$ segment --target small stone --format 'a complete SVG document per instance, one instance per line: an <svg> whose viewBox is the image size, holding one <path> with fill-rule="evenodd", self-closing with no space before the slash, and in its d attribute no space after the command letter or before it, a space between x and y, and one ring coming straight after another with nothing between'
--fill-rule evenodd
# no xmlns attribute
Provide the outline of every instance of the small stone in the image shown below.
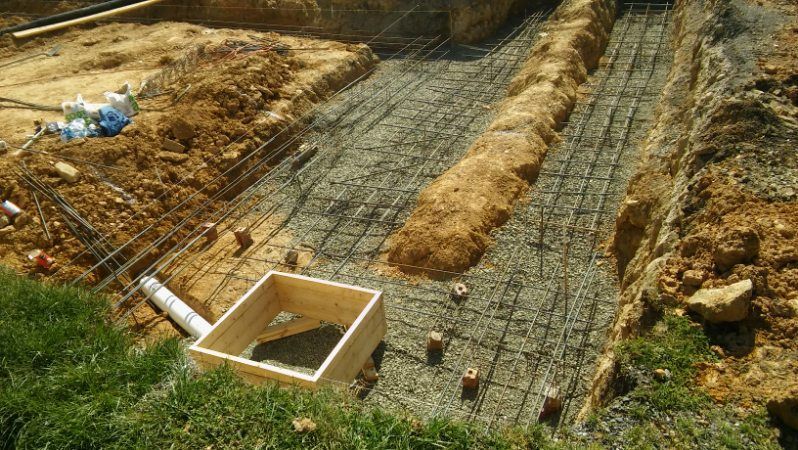
<svg viewBox="0 0 798 450"><path fill-rule="evenodd" d="M770 64L768 64L763 67L764 72L768 74L776 74L778 71L778 67L774 65Z"/></svg>
<svg viewBox="0 0 798 450"><path fill-rule="evenodd" d="M176 141L166 138L163 143L162 146L163 149L170 152L181 153L185 152L186 147L180 143Z"/></svg>
<svg viewBox="0 0 798 450"><path fill-rule="evenodd" d="M124 204L125 203L123 198L119 197L115 197L113 200L115 204L120 205Z"/></svg>
<svg viewBox="0 0 798 450"><path fill-rule="evenodd" d="M716 264L721 272L725 272L735 265L749 262L758 256L760 248L760 241L759 236L756 231L748 227L738 226L730 229L723 233L717 240L713 256Z"/></svg>
<svg viewBox="0 0 798 450"><path fill-rule="evenodd" d="M317 424L309 418L295 418L292 422L295 432L302 433L306 433L315 431L317 427Z"/></svg>
<svg viewBox="0 0 798 450"><path fill-rule="evenodd" d="M722 358L726 358L726 354L722 347L718 345L712 345L711 347L710 345L710 350L714 352L717 355Z"/></svg>
<svg viewBox="0 0 798 450"><path fill-rule="evenodd" d="M364 367L362 371L363 375L363 378L366 382L373 383L377 382L379 380L379 376L377 371L375 367L367 367L369 368Z"/></svg>
<svg viewBox="0 0 798 450"><path fill-rule="evenodd" d="M647 206L639 200L633 199L627 199L621 206L621 222L626 222L626 221L635 227L640 228L645 228L648 222L649 215Z"/></svg>
<svg viewBox="0 0 798 450"><path fill-rule="evenodd" d="M726 322L735 322L745 319L749 313L753 288L753 283L749 278L722 288L708 289L700 289L694 295L687 299L687 308L699 314L706 320L713 323Z"/></svg>
<svg viewBox="0 0 798 450"><path fill-rule="evenodd" d="M176 140L185 141L192 139L196 134L194 125L182 118L178 117L179 118L175 118L171 125L172 134Z"/></svg>
<svg viewBox="0 0 798 450"><path fill-rule="evenodd" d="M8 146L6 142L2 140L0 140L0 152L4 152L7 150Z"/></svg>
<svg viewBox="0 0 798 450"><path fill-rule="evenodd" d="M0 214L0 229L1 229L9 225L10 223L10 219L4 214Z"/></svg>
<svg viewBox="0 0 798 450"><path fill-rule="evenodd" d="M682 281L684 285L697 288L701 286L705 279L705 275L703 271L697 270L688 270L683 273Z"/></svg>
<svg viewBox="0 0 798 450"><path fill-rule="evenodd" d="M14 222L13 220L14 225L18 228L23 227L32 221L30 217L27 213L23 212L22 212L14 216Z"/></svg>
<svg viewBox="0 0 798 450"><path fill-rule="evenodd" d="M796 234L794 228L779 221L776 221L774 225L775 230L783 237L788 239L792 239Z"/></svg>
<svg viewBox="0 0 798 450"><path fill-rule="evenodd" d="M666 381L670 379L672 375L669 369L665 369L659 368L654 370L654 376L657 380L662 381Z"/></svg>
<svg viewBox="0 0 798 450"><path fill-rule="evenodd" d="M285 264L291 266L296 266L298 262L298 252L292 249L287 252L287 253L285 257Z"/></svg>
<svg viewBox="0 0 798 450"><path fill-rule="evenodd" d="M69 164L63 162L59 162L54 165L56 171L60 177L69 183L74 183L80 180L80 172L76 168Z"/></svg>
<svg viewBox="0 0 798 450"><path fill-rule="evenodd" d="M170 152L164 151L160 151L157 155L159 159L170 162L179 164L185 162L189 156L185 154Z"/></svg>

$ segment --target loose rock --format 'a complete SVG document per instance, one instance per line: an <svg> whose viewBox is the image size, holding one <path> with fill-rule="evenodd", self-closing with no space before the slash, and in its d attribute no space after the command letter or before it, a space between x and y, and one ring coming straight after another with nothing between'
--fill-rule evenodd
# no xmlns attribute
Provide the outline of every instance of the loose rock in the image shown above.
<svg viewBox="0 0 798 450"><path fill-rule="evenodd" d="M164 139L162 146L163 149L170 152L182 153L186 150L185 146L178 142L170 139Z"/></svg>
<svg viewBox="0 0 798 450"><path fill-rule="evenodd" d="M163 151L158 153L158 157L162 160L174 163L183 163L188 159L188 155L184 154L169 152Z"/></svg>
<svg viewBox="0 0 798 450"><path fill-rule="evenodd" d="M710 289L700 289L691 297L687 301L688 309L699 314L706 320L713 323L724 322L735 322L745 319L749 313L753 288L752 281L747 279L722 288Z"/></svg>
<svg viewBox="0 0 798 450"><path fill-rule="evenodd" d="M750 228L740 226L731 229L724 233L718 238L713 255L715 263L720 271L724 272L735 265L749 262L758 256L760 245L760 241L759 236L756 231Z"/></svg>
<svg viewBox="0 0 798 450"><path fill-rule="evenodd" d="M184 119L177 117L172 123L171 128L172 134L176 140L185 141L192 139L196 134L194 126L190 123Z"/></svg>
<svg viewBox="0 0 798 450"><path fill-rule="evenodd" d="M700 287L704 281L705 276L703 272L698 270L688 270L684 272L682 280L684 285L694 287Z"/></svg>
<svg viewBox="0 0 798 450"><path fill-rule="evenodd" d="M659 368L654 370L654 376L657 380L662 381L666 381L670 379L672 375L670 371L671 370Z"/></svg>
<svg viewBox="0 0 798 450"><path fill-rule="evenodd" d="M80 180L80 172L74 167L69 164L62 162L57 162L54 167L57 173L61 178L70 183L74 183Z"/></svg>

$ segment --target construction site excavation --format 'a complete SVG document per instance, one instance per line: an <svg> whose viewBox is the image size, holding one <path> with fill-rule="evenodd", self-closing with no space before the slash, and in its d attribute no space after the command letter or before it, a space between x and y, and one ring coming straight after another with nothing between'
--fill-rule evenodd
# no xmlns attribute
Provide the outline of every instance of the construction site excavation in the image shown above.
<svg viewBox="0 0 798 450"><path fill-rule="evenodd" d="M500 0L434 0L14 1L0 1L0 266L39 283L80 287L108 299L111 324L127 329L139 349L177 338L197 375L225 365L253 386L271 382L288 389L345 391L365 406L420 419L465 422L481 431L542 428L556 439L619 448L702 448L704 440L681 441L666 431L689 416L703 422L714 406L733 409L736 423L760 416L777 448L798 445L798 5L788 0ZM654 419L648 445L612 441L643 420L637 401ZM675 332L699 338L701 358L668 354ZM689 392L704 403L662 408L665 393ZM712 448L774 448L743 434L738 447L727 443Z"/></svg>

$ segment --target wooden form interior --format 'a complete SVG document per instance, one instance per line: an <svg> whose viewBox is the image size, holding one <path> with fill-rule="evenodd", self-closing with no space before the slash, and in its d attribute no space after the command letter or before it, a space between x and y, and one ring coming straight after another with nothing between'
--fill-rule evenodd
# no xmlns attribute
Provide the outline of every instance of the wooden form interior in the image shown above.
<svg viewBox="0 0 798 450"><path fill-rule="evenodd" d="M272 271L267 274L214 324L211 331L197 341L190 349L190 353L201 367L210 368L228 363L248 381L255 383L272 380L285 384L298 385L314 388L324 382L351 382L361 369L384 336L387 330L381 292L297 275ZM347 327L347 331L313 376L238 356L255 340L264 343L320 327L320 321L335 323ZM269 327L275 317L283 311L301 315L301 318Z"/></svg>

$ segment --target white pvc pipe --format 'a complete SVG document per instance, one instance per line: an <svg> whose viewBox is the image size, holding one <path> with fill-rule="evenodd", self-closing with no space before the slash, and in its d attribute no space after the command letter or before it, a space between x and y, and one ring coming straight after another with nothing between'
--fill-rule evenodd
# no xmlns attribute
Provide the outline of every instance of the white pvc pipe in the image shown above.
<svg viewBox="0 0 798 450"><path fill-rule="evenodd" d="M143 277L140 281L141 288L145 295L159 308L164 311L177 323L185 330L193 336L198 339L208 333L212 325L203 318L168 289L153 277Z"/></svg>

